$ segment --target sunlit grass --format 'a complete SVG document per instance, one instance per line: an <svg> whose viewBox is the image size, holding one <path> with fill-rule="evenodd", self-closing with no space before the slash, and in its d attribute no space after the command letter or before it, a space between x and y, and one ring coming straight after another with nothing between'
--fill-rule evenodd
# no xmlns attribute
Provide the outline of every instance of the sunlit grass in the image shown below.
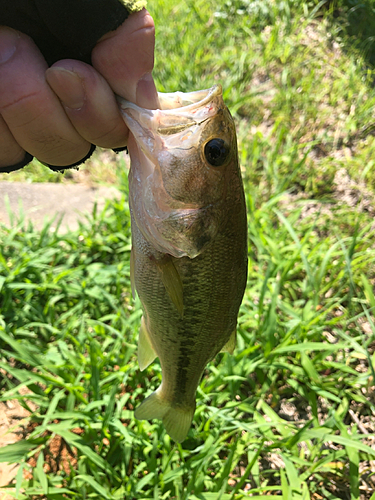
<svg viewBox="0 0 375 500"><path fill-rule="evenodd" d="M129 277L130 227L125 199L111 203L101 214L96 214L76 232L61 237L46 230L40 233L21 223L12 229L2 231L2 290L0 340L2 351L2 401L18 398L28 410L32 402L38 409L31 412L28 439L0 450L0 458L23 463L21 470L34 466L32 479L22 480L22 471L18 475L18 488L27 486L27 495L18 494L18 499L36 496L85 498L90 492L96 498L210 498L209 491L229 499L288 491L289 498L300 498L296 492L330 492L332 480L347 487L348 464L374 458L370 435L363 436L348 414L352 404L361 416L373 415L373 352L374 334L371 307L375 300L366 274L371 280L374 257L373 232L366 226L343 238L340 234L320 238L316 231L317 218L301 220L299 210L284 216L283 197L277 194L257 209L248 193L250 262L249 282L240 313L238 347L234 356L222 355L209 366L199 388L197 412L187 439L180 447L173 444L160 423L135 421L132 412L142 396L160 384L161 374L157 363L145 374L139 372L135 354L140 315L139 305L131 300ZM59 435L72 451L72 467L57 473L42 464L51 462L50 445ZM283 466L279 469L269 468L275 455ZM284 406L290 404L292 418L286 418ZM364 322L371 330L362 331Z"/></svg>
<svg viewBox="0 0 375 500"><path fill-rule="evenodd" d="M348 12L342 3L336 13L317 3L229 0L225 2L150 0L149 8L158 26L155 77L162 91L191 91L220 82L237 124L240 158L248 207L249 259L248 284L239 316L238 345L234 355L220 354L207 368L197 393L197 410L187 438L180 446L172 442L159 421L136 421L132 409L161 382L161 371L158 361L141 374L136 359L136 345L141 313L139 302L131 297L129 262L131 241L125 170L116 170L124 198L109 202L100 214L96 210L76 232L38 231L22 219L0 232L0 401L17 399L30 411L23 441L0 449L0 460L21 463L11 494L20 499L139 499L230 500L253 499L313 500L326 499L375 500L373 466L375 458L374 309L375 252L373 215L372 120L375 98L372 69L345 37L344 27L336 23ZM57 441L62 446L59 463L53 453Z"/></svg>

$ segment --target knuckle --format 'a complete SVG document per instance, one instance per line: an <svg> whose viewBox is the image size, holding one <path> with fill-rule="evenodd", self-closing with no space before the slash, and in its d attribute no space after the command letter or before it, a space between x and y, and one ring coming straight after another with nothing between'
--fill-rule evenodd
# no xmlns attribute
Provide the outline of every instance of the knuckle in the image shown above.
<svg viewBox="0 0 375 500"><path fill-rule="evenodd" d="M13 127L21 127L30 123L40 116L43 108L35 106L35 101L39 100L40 92L38 91L33 91L18 96L15 91L14 95L6 95L4 92L0 99L0 113L4 118L6 122L11 122Z"/></svg>

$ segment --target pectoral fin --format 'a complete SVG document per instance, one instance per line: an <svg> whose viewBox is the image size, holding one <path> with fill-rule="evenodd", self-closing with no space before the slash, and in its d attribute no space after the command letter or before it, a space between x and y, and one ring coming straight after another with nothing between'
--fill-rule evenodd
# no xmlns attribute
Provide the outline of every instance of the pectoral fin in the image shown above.
<svg viewBox="0 0 375 500"><path fill-rule="evenodd" d="M220 352L227 352L231 354L233 354L234 350L236 346L236 330L234 330L230 337L228 341L221 350Z"/></svg>
<svg viewBox="0 0 375 500"><path fill-rule="evenodd" d="M162 281L171 300L175 306L178 312L181 317L183 316L183 288L181 278L174 264L171 256L167 255L161 260L157 261L157 266L159 270L161 277Z"/></svg>
<svg viewBox="0 0 375 500"><path fill-rule="evenodd" d="M154 360L157 356L156 352L152 346L150 339L145 322L142 316L141 324L138 341L138 361L141 372L150 365Z"/></svg>

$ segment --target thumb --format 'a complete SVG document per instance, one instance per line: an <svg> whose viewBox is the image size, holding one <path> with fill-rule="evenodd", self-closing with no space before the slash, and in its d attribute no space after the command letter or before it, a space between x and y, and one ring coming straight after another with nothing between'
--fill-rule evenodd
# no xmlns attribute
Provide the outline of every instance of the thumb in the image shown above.
<svg viewBox="0 0 375 500"><path fill-rule="evenodd" d="M142 11L132 14L116 31L108 33L99 40L92 53L92 63L94 67L107 81L115 93L124 98L145 108L154 109L158 108L158 98L156 88L152 76L154 61L155 29L153 18L144 8Z"/></svg>

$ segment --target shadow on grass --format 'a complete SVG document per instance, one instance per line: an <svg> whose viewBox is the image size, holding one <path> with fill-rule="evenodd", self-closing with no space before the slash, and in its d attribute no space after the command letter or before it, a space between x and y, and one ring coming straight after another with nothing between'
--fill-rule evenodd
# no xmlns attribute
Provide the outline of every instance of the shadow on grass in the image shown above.
<svg viewBox="0 0 375 500"><path fill-rule="evenodd" d="M345 45L352 47L360 51L363 55L366 61L371 67L375 67L375 2L372 0L339 0L327 3L334 6L334 14L335 22L339 24L340 28L340 34L344 35Z"/></svg>

